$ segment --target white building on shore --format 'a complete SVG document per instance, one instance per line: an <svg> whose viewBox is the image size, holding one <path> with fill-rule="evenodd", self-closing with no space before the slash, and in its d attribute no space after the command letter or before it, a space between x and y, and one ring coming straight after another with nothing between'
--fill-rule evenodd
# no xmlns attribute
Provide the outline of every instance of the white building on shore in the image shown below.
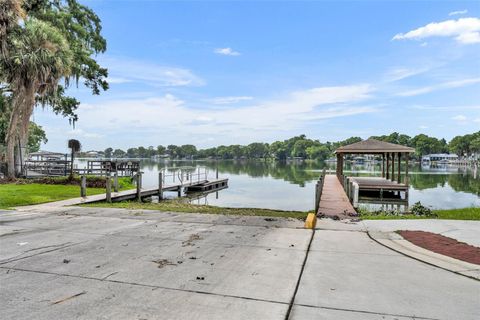
<svg viewBox="0 0 480 320"><path fill-rule="evenodd" d="M429 154L422 157L422 162L433 162L446 163L455 161L459 160L459 159L458 155L454 154L447 154L444 153L440 154Z"/></svg>

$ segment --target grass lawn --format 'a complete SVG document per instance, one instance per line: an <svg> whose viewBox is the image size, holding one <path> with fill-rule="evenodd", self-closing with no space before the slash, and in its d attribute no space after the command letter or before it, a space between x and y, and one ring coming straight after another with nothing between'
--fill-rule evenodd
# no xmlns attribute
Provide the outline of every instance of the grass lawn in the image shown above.
<svg viewBox="0 0 480 320"><path fill-rule="evenodd" d="M165 200L158 203L142 203L130 201L111 203L95 203L82 205L80 206L95 207L114 208L137 209L155 210L175 212L196 213L222 214L227 215L259 216L280 217L289 217L304 220L309 212L295 211L286 211L269 209L251 208L235 208L221 207L202 205L197 205L185 203L177 200Z"/></svg>
<svg viewBox="0 0 480 320"><path fill-rule="evenodd" d="M404 219L440 219L463 220L480 220L480 208L471 207L467 208L456 209L440 210L432 210L436 216L419 216L410 214L402 215L393 215L379 214L375 214L368 212L361 214L361 218L365 220L381 220Z"/></svg>
<svg viewBox="0 0 480 320"><path fill-rule="evenodd" d="M30 205L56 201L63 200L80 196L80 187L73 185L57 185L35 184L0 184L0 209L6 209L18 206ZM101 188L87 188L87 195L89 195L105 193L105 189Z"/></svg>
<svg viewBox="0 0 480 320"><path fill-rule="evenodd" d="M80 186L69 184L51 184L29 183L24 184L9 183L5 184L0 184L0 209L7 209L19 206L31 205L57 201L73 198L80 197ZM119 181L119 189L122 190L131 189L134 187L129 180L130 179L122 178ZM105 192L105 188L87 188L87 195L101 194Z"/></svg>

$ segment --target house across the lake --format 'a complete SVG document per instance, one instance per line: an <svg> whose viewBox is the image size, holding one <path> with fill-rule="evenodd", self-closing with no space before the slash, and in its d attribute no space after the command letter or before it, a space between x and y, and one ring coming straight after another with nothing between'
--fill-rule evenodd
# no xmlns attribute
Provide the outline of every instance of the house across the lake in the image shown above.
<svg viewBox="0 0 480 320"><path fill-rule="evenodd" d="M443 153L441 154L429 154L422 157L422 162L433 162L446 163L456 161L459 159L458 155L454 154L447 154Z"/></svg>

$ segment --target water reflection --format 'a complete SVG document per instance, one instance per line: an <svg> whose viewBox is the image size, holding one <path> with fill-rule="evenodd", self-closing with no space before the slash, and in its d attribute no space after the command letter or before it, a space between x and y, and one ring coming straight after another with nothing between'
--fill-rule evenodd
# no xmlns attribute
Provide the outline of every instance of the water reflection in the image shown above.
<svg viewBox="0 0 480 320"><path fill-rule="evenodd" d="M330 163L311 161L282 162L268 161L235 160L209 161L155 161L145 160L141 162L143 174L144 187L155 187L158 183L158 172L164 168L190 166L203 166L209 169L210 177L214 177L218 167L219 177L229 177L229 188L219 192L218 199L215 194L206 196L205 203L215 205L237 207L255 207L291 210L311 210L314 206L313 202L315 182L324 168L335 173L335 163ZM409 204L420 201L425 205L435 208L454 208L470 206L480 206L480 178L477 171L471 168L446 165L440 166L422 166L418 164L412 164L409 169ZM344 173L355 176L381 176L381 164L369 163L361 165L346 164ZM403 164L400 172L404 172ZM405 179L403 173L400 178Z"/></svg>

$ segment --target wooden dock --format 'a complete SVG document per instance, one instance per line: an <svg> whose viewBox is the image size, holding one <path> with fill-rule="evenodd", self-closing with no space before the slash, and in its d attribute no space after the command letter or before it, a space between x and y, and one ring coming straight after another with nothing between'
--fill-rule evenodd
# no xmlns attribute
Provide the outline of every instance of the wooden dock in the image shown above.
<svg viewBox="0 0 480 320"><path fill-rule="evenodd" d="M22 207L25 209L32 207L38 208L39 206L52 207L60 207L106 201L107 199L107 193L103 194L91 195L90 196L74 198L60 201L31 206ZM182 189L203 182L201 181L193 183L181 183L162 186L162 192L159 192L159 188L140 189L140 198L145 198L153 196L159 196L161 193L171 191L181 193ZM115 202L138 199L138 189L131 189L123 191L111 193L111 201ZM212 183L222 184L225 186L219 189L219 190L227 188L228 178L209 180L202 183ZM210 190L214 192L218 190Z"/></svg>
<svg viewBox="0 0 480 320"><path fill-rule="evenodd" d="M353 207L343 187L339 181L336 175L328 174L323 177L323 186L318 207L317 216L322 217L324 216L333 218L338 217L339 219L350 218L357 215L356 211Z"/></svg>

